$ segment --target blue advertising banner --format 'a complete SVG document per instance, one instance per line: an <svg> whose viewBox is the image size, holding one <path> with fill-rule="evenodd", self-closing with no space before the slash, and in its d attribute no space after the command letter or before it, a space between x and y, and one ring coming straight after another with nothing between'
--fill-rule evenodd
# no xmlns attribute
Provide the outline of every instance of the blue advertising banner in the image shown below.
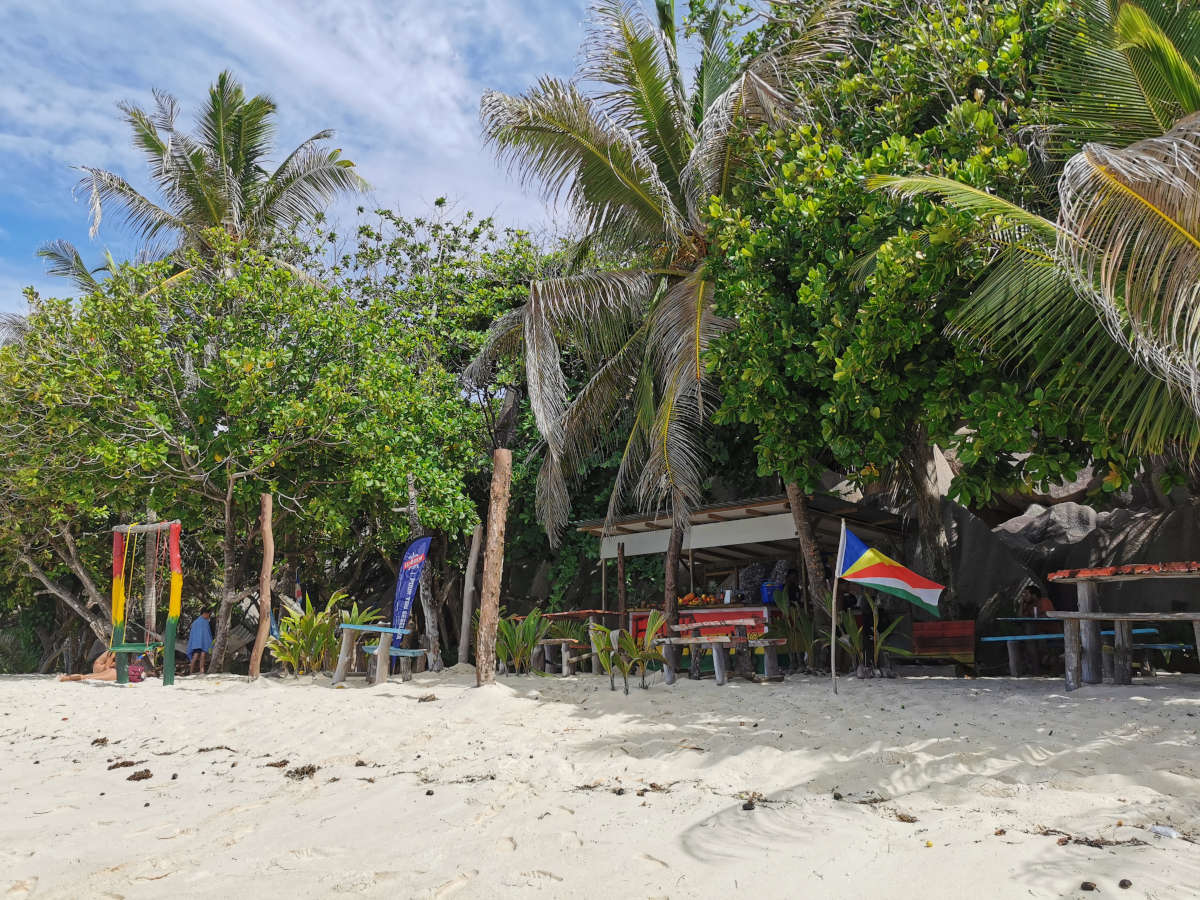
<svg viewBox="0 0 1200 900"><path fill-rule="evenodd" d="M422 537L411 543L405 552L395 589L392 628L405 628L418 590L421 572L426 559L431 542L431 537ZM397 647L400 642L400 635L395 635L392 644Z"/></svg>

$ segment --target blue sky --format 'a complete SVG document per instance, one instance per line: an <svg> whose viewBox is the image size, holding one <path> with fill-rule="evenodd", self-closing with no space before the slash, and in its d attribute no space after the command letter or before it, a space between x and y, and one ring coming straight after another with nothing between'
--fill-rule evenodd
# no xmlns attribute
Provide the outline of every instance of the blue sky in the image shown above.
<svg viewBox="0 0 1200 900"><path fill-rule="evenodd" d="M222 68L231 68L251 93L269 93L280 108L278 146L285 151L321 128L336 128L336 142L373 186L365 205L385 205L411 214L424 210L439 194L506 224L538 227L549 220L539 197L522 191L481 146L477 113L480 94L488 87L518 93L544 73L568 75L576 65L587 0L156 0L16 0L0 5L0 312L23 310L22 287L31 284L44 293L69 294L66 282L46 276L35 251L45 241L62 237L77 243L87 260L101 260L106 247L119 258L131 256L135 246L115 218L104 222L96 239L89 239L86 196L72 197L79 163L111 169L149 190L144 164L130 145L116 103L124 99L149 108L154 87L178 96L189 121L210 82Z"/></svg>

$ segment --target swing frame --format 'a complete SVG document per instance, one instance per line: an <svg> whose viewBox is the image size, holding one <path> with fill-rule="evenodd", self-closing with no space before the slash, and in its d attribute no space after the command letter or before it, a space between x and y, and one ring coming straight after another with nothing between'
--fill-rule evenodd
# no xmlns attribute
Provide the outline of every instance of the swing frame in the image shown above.
<svg viewBox="0 0 1200 900"><path fill-rule="evenodd" d="M182 596L182 571L180 550L181 520L167 522L114 526L113 531L113 559L112 608L113 635L110 650L115 654L116 662L117 684L127 684L130 655L143 653L159 647L163 647L163 685L168 686L174 684L175 668L175 651ZM139 644L125 643L126 621L126 596L124 572L127 535L167 532L170 567L170 593L167 622L162 642L150 642Z"/></svg>

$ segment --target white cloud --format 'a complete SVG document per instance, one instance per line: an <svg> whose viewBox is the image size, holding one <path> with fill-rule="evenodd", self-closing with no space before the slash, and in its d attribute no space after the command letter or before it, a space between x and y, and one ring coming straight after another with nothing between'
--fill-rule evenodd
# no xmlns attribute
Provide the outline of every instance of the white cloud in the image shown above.
<svg viewBox="0 0 1200 900"><path fill-rule="evenodd" d="M269 93L279 105L279 147L285 151L320 128L337 129L337 143L373 186L371 201L415 213L443 194L506 223L536 226L548 217L539 199L522 191L481 147L477 110L484 88L520 91L545 71L565 75L574 70L586 0L477 0L465 3L374 0L193 0L186 2L44 0L36 6L0 8L0 228L11 233L0 241L6 279L40 271L31 254L42 241L62 236L86 243L86 203L72 201L70 192L79 175L69 167L86 163L112 169L146 186L144 164L130 145L115 104L122 99L150 106L152 86L177 95L188 118L219 70L230 67L252 93ZM94 255L105 245L127 252L129 241L113 220L105 220ZM5 284L0 284L0 310L20 305Z"/></svg>

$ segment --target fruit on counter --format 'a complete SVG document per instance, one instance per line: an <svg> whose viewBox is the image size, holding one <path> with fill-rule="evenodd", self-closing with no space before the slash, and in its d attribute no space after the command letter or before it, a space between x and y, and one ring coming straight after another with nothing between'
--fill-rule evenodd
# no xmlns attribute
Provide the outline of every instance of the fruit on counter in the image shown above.
<svg viewBox="0 0 1200 900"><path fill-rule="evenodd" d="M706 607L718 605L718 600L714 595L708 594L697 595L689 591L689 593L678 598L678 605L681 607Z"/></svg>

